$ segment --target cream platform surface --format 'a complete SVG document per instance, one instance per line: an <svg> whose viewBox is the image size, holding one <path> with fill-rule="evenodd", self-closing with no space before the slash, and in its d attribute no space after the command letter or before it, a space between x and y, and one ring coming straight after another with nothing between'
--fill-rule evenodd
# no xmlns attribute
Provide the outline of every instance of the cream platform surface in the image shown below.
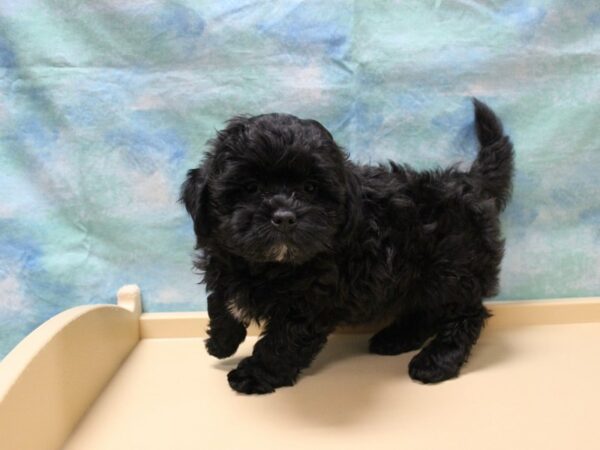
<svg viewBox="0 0 600 450"><path fill-rule="evenodd" d="M332 337L325 349L296 385L265 396L242 396L229 389L225 374L249 353L257 337L250 336L234 357L219 361L207 355L202 344L206 318L204 314L139 314L139 292L134 285L120 290L119 305L83 307L60 314L32 333L0 365L0 450L55 449L79 450L318 449L546 449L600 449L600 298L489 304L495 313L459 378L436 385L421 385L410 380L406 370L412 354L385 357L366 354L368 334L342 332Z"/></svg>

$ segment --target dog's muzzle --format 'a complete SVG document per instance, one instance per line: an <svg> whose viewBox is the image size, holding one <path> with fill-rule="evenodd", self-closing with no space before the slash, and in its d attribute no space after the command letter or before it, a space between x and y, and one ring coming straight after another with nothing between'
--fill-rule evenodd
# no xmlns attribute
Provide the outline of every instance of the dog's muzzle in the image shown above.
<svg viewBox="0 0 600 450"><path fill-rule="evenodd" d="M297 215L294 211L294 202L293 195L289 197L281 194L277 194L267 201L272 209L271 222L274 228L281 232L286 233L292 232L296 226L298 221Z"/></svg>
<svg viewBox="0 0 600 450"><path fill-rule="evenodd" d="M289 232L294 229L297 223L297 218L295 213L289 209L279 208L272 214L271 222L274 227L280 231L285 232Z"/></svg>

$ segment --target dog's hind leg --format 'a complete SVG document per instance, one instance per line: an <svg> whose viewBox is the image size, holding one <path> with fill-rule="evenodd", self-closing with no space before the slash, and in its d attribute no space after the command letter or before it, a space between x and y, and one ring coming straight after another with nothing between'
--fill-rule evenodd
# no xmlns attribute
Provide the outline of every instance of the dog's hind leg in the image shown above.
<svg viewBox="0 0 600 450"><path fill-rule="evenodd" d="M461 367L467 360L471 350L478 338L486 320L491 315L483 305L477 305L467 310L463 310L452 318L443 323L437 331L436 337L412 359L409 365L409 374L412 379L425 383L437 383L458 376Z"/></svg>
<svg viewBox="0 0 600 450"><path fill-rule="evenodd" d="M423 345L435 332L431 318L427 316L424 311L414 311L401 314L389 325L378 332L370 339L368 352L381 355L396 355L407 352L420 349Z"/></svg>

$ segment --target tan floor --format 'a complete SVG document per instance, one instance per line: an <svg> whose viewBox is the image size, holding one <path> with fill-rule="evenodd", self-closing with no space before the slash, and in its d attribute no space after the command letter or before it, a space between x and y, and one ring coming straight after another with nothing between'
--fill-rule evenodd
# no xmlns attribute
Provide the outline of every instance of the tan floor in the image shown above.
<svg viewBox="0 0 600 450"><path fill-rule="evenodd" d="M367 336L335 336L295 387L282 389L268 396L243 396L230 391L225 375L241 358L249 353L256 338L249 338L234 358L220 362L206 355L200 338L143 339L76 430L65 448L70 450L329 449L423 449L431 450L508 449L559 449L563 450L600 449L600 324L553 325L489 331L484 333L470 361L458 379L432 386L421 385L411 381L407 374L407 365L411 355L384 357L365 354Z"/></svg>

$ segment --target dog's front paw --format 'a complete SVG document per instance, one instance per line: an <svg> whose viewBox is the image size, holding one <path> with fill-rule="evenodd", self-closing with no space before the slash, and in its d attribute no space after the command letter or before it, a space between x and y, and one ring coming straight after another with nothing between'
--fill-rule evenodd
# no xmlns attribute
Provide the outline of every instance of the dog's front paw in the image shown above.
<svg viewBox="0 0 600 450"><path fill-rule="evenodd" d="M236 323L226 327L215 327L211 324L209 332L209 338L205 340L205 346L209 354L220 359L228 357L234 354L237 350L239 346L244 340L246 336L246 329L242 324Z"/></svg>
<svg viewBox="0 0 600 450"><path fill-rule="evenodd" d="M265 394L274 392L275 388L268 382L260 377L260 374L258 374L243 368L238 368L228 372L228 382L232 389L240 393L247 394Z"/></svg>
<svg viewBox="0 0 600 450"><path fill-rule="evenodd" d="M454 359L452 354L445 354L426 347L411 360L409 364L409 376L414 380L427 384L438 383L458 376L461 366L461 362Z"/></svg>
<svg viewBox="0 0 600 450"><path fill-rule="evenodd" d="M251 358L247 358L239 364L237 368L228 373L228 381L231 388L238 392L246 394L265 394L274 392L276 388L284 386L291 386L294 380L290 377L276 376L270 373L263 368Z"/></svg>
<svg viewBox="0 0 600 450"><path fill-rule="evenodd" d="M213 356L217 358L222 359L230 356L234 354L238 347L238 343L232 341L220 340L212 337L205 340L205 346L208 353Z"/></svg>

